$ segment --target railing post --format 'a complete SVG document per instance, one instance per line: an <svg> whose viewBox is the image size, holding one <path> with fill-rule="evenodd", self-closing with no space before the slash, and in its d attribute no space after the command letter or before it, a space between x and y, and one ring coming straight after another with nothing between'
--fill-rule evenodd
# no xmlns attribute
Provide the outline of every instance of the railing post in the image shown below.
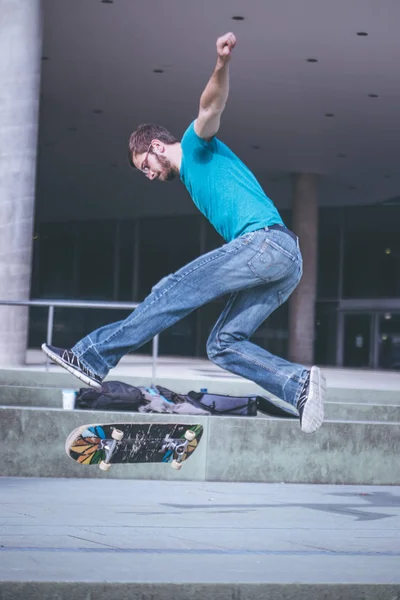
<svg viewBox="0 0 400 600"><path fill-rule="evenodd" d="M21 301L3 300L0 297L0 306L4 305L29 306L35 306L48 307L47 329L46 340L47 345L52 345L53 330L54 324L54 313L56 307L81 308L97 308L124 309L131 310L136 308L140 305L136 303L121 303L115 302L111 303L103 302L96 302L74 301L65 302L56 300L51 301L49 304L47 300L38 299L40 300ZM152 349L152 382L155 383L158 356L159 338L159 334L153 338ZM45 368L46 372L49 370L50 359L46 356Z"/></svg>
<svg viewBox="0 0 400 600"><path fill-rule="evenodd" d="M152 349L152 385L154 385L155 384L156 372L158 353L158 348L159 336L158 334L153 338Z"/></svg>
<svg viewBox="0 0 400 600"><path fill-rule="evenodd" d="M54 306L50 304L48 312L47 330L46 341L47 345L51 345L52 343L53 326L54 320ZM48 372L49 368L49 359L46 354L46 372Z"/></svg>

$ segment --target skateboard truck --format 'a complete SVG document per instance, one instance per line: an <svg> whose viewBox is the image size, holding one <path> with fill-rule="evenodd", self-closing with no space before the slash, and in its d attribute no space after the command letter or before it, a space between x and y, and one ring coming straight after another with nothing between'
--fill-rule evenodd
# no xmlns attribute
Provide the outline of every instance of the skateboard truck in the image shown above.
<svg viewBox="0 0 400 600"><path fill-rule="evenodd" d="M99 449L104 450L105 452L105 460L101 461L99 464L100 469L104 471L108 471L111 466L110 462L113 454L119 442L123 439L124 435L123 431L114 428L111 435L112 439L105 439L100 441Z"/></svg>
<svg viewBox="0 0 400 600"><path fill-rule="evenodd" d="M190 442L196 438L196 433L191 430L187 430L184 435L184 439L176 439L172 438L168 435L164 438L161 451L173 450L171 451L178 457L172 461L171 465L174 469L178 470L182 467L183 457ZM113 429L111 436L112 439L101 439L99 446L99 450L105 451L105 459L99 463L100 470L107 471L111 468L111 459L117 447L119 442L123 439L124 435L123 431L117 429Z"/></svg>
<svg viewBox="0 0 400 600"><path fill-rule="evenodd" d="M196 436L195 432L191 430L187 430L184 435L184 439L175 439L171 438L167 435L164 441L163 445L161 449L163 451L172 450L177 457L171 463L172 468L178 470L182 467L183 457L185 453L190 442L194 440Z"/></svg>

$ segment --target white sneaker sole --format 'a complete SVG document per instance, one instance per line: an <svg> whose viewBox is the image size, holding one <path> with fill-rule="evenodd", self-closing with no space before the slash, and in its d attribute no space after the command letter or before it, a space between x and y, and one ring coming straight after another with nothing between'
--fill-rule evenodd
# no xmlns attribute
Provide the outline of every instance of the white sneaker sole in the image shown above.
<svg viewBox="0 0 400 600"><path fill-rule="evenodd" d="M74 368L66 362L61 359L58 355L54 353L48 348L46 344L42 344L41 348L44 353L53 361L65 369L80 380L87 384L89 386L97 390L101 390L102 388L101 384L98 383L78 370Z"/></svg>
<svg viewBox="0 0 400 600"><path fill-rule="evenodd" d="M326 380L324 375L318 367L312 366L310 373L310 381L309 394L303 410L301 425L301 430L305 433L313 433L319 429L323 422L324 418L324 399L326 395Z"/></svg>

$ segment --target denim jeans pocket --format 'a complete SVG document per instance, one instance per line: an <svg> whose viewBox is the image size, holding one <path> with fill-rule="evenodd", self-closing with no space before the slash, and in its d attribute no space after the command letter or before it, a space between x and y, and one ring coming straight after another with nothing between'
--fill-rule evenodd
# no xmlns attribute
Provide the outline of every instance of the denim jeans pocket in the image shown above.
<svg viewBox="0 0 400 600"><path fill-rule="evenodd" d="M247 263L254 275L258 278L266 282L276 281L284 277L287 272L293 269L293 263L295 260L288 252L273 243L267 238L265 238L260 248Z"/></svg>
<svg viewBox="0 0 400 600"><path fill-rule="evenodd" d="M283 234L285 237L284 242L289 242L284 245L279 239L279 242L272 240L270 235L269 239L268 237L268 242L270 246L274 248L290 259L294 262L294 261L298 260L298 241L296 242L285 233ZM293 248L294 244L296 245L295 249Z"/></svg>

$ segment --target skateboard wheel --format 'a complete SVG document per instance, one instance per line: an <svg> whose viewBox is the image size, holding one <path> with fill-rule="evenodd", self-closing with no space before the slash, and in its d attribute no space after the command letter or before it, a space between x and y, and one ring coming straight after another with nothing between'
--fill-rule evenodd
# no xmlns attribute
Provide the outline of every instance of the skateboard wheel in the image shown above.
<svg viewBox="0 0 400 600"><path fill-rule="evenodd" d="M99 464L99 468L104 471L108 471L110 469L111 465L110 463L107 463L103 461L102 460Z"/></svg>
<svg viewBox="0 0 400 600"><path fill-rule="evenodd" d="M123 431L117 429L113 429L112 433L111 434L112 439L117 440L115 441L120 441L123 439L124 435Z"/></svg>
<svg viewBox="0 0 400 600"><path fill-rule="evenodd" d="M196 433L195 432L191 430L187 430L184 436L187 441L193 441L195 438L196 437Z"/></svg>
<svg viewBox="0 0 400 600"><path fill-rule="evenodd" d="M177 470L181 469L182 465L182 462L178 462L177 460L173 460L171 464L172 468L176 469Z"/></svg>

